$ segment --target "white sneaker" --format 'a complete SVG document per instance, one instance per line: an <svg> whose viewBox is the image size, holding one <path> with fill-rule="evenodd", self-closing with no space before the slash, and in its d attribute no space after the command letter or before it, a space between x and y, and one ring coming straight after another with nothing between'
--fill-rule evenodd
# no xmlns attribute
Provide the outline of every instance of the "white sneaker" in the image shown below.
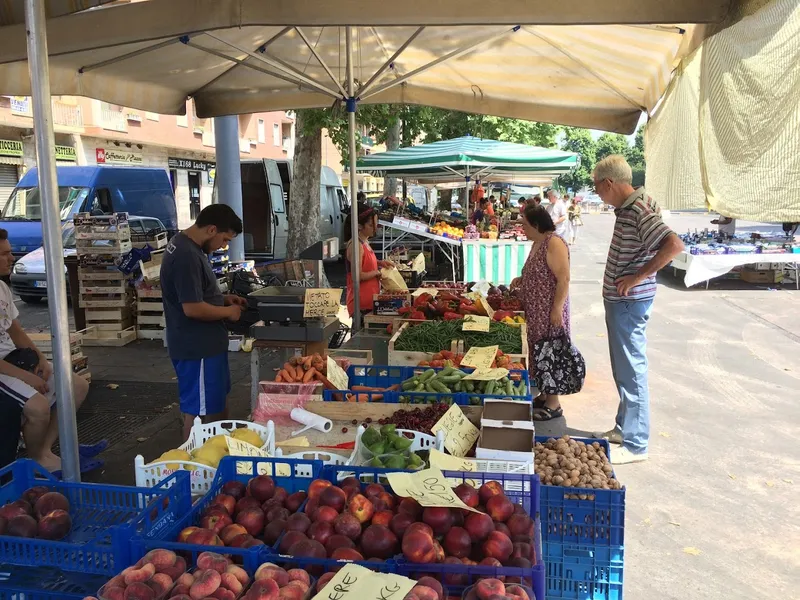
<svg viewBox="0 0 800 600"><path fill-rule="evenodd" d="M612 448L610 459L612 465L617 465L626 464L645 461L648 460L648 452L640 453L634 453L623 446L618 448Z"/></svg>
<svg viewBox="0 0 800 600"><path fill-rule="evenodd" d="M591 436L597 439L606 439L609 443L618 444L622 444L623 442L622 434L618 429L614 428L614 429L604 432L594 432Z"/></svg>

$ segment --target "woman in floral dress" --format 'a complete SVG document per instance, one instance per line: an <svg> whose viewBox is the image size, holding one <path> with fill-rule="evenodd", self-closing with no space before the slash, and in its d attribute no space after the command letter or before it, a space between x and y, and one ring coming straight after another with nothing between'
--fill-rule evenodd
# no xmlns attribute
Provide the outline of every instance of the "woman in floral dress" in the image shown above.
<svg viewBox="0 0 800 600"><path fill-rule="evenodd" d="M527 237L534 243L521 275L510 284L512 288L520 287L527 328L527 338L529 350L533 354L535 344L541 340L565 334L570 338L570 314L569 299L570 261L569 251L566 242L555 234L555 226L549 214L543 207L530 204L524 210L523 226ZM534 421L545 421L560 417L563 413L558 395L542 394L534 401ZM531 353L528 364L532 380L538 377Z"/></svg>

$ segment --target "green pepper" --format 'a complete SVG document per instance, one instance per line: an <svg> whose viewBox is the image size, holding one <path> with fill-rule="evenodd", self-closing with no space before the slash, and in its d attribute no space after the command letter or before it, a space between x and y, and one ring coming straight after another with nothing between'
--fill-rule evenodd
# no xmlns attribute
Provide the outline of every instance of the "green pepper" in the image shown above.
<svg viewBox="0 0 800 600"><path fill-rule="evenodd" d="M391 434L395 434L396 430L396 425L394 424L384 424L380 429L380 434L383 436L387 436Z"/></svg>
<svg viewBox="0 0 800 600"><path fill-rule="evenodd" d="M413 440L408 438L404 436L396 436L396 439L393 440L392 444L395 449L402 452L408 449L412 444Z"/></svg>
<svg viewBox="0 0 800 600"><path fill-rule="evenodd" d="M369 427L364 432L362 436L362 442L368 447L380 441L381 435L375 428Z"/></svg>
<svg viewBox="0 0 800 600"><path fill-rule="evenodd" d="M405 468L406 464L406 459L403 455L395 454L384 458L384 464L386 468L397 469L401 469Z"/></svg>
<svg viewBox="0 0 800 600"><path fill-rule="evenodd" d="M376 456L377 457L373 457L369 463L369 466L376 468L385 468L385 466L381 460Z"/></svg>

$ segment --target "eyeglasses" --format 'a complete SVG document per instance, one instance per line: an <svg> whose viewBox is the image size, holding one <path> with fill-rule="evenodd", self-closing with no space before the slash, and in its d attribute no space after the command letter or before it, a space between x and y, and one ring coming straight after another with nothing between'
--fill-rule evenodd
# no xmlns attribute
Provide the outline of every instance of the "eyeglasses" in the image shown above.
<svg viewBox="0 0 800 600"><path fill-rule="evenodd" d="M599 185L606 181L608 181L608 179L607 178L599 181L595 180L593 180L593 184L592 189L593 192L597 192L597 189Z"/></svg>

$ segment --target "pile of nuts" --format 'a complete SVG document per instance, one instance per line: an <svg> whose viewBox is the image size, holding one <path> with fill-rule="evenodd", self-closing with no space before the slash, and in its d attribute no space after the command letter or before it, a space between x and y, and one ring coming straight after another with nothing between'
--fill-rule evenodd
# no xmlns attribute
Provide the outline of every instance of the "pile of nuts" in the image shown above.
<svg viewBox="0 0 800 600"><path fill-rule="evenodd" d="M615 490L623 488L620 482L613 478L613 470L601 443L595 442L590 445L573 439L566 435L558 439L550 438L544 444L536 442L534 450L535 473L539 475L543 485Z"/></svg>

